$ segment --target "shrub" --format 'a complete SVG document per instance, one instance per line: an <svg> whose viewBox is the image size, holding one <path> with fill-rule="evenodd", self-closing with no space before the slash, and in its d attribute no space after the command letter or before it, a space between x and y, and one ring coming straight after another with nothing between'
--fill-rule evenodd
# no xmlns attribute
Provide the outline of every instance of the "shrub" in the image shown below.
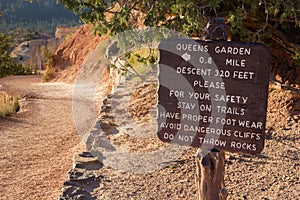
<svg viewBox="0 0 300 200"><path fill-rule="evenodd" d="M43 81L46 82L52 79L53 78L54 78L55 69L54 68L56 60L55 59L55 54L48 49L47 49L44 45L41 49L42 54L45 60L47 67L46 71L43 76Z"/></svg>
<svg viewBox="0 0 300 200"><path fill-rule="evenodd" d="M0 91L0 117L3 117L16 112L20 109L18 99L17 97L12 97L5 92L4 91Z"/></svg>
<svg viewBox="0 0 300 200"><path fill-rule="evenodd" d="M48 66L45 73L44 74L42 80L43 78L43 82L46 82L54 78L54 75L55 71L53 67L49 65Z"/></svg>

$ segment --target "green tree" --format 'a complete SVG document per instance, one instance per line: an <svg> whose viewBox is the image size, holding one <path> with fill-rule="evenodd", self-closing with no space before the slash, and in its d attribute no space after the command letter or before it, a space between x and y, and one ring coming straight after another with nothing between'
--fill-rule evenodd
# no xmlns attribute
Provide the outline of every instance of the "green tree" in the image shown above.
<svg viewBox="0 0 300 200"><path fill-rule="evenodd" d="M202 37L208 20L216 17L224 19L229 31L229 35L232 40L251 41L264 43L272 46L272 49L277 49L273 57L273 66L277 65L287 70L290 65L298 66L300 69L300 23L299 19L300 15L300 0L207 0L138 0L58 0L60 2L77 14L84 23L90 23L94 24L94 32L100 34L113 34L138 27L142 25L149 27L163 27L187 34L189 36ZM286 73L283 69L282 73Z"/></svg>
<svg viewBox="0 0 300 200"><path fill-rule="evenodd" d="M296 26L299 28L300 1L288 0L284 1L278 0L230 0L226 1L222 0L170 0L162 0L158 1L148 0L114 0L110 1L100 0L84 0L80 1L74 0L59 0L68 8L73 10L81 18L83 22L96 24L96 28L99 33L106 33L108 30L111 34L140 26L137 22L137 15L144 14L144 19L143 24L147 26L164 27L170 28L180 32L183 32L191 36L197 36L201 35L203 28L207 21L207 18L217 17L221 17L225 19L230 28L232 34L239 34L242 38L257 37L267 30L269 25L275 27L281 24ZM112 17L107 17L107 14L112 14Z"/></svg>
<svg viewBox="0 0 300 200"><path fill-rule="evenodd" d="M10 44L9 41L9 37L7 35L0 33L0 78L1 78L7 75L5 74L10 74L11 70L12 66L13 68L13 63L10 57L7 52Z"/></svg>
<svg viewBox="0 0 300 200"><path fill-rule="evenodd" d="M299 17L300 15L300 1L288 0L283 1L281 0L230 0L226 1L222 0L162 0L158 1L150 0L113 0L109 1L103 0L59 0L67 9L72 9L74 13L78 15L83 22L87 23L91 23L95 25L94 31L101 34L109 33L113 34L138 27L141 25L139 21L141 14L143 19L142 24L148 27L163 27L184 33L190 36L203 36L203 30L209 18L220 17L224 19L229 28L230 34L233 40L241 40L265 42L269 42L268 38L270 38L275 34L282 36L277 30L294 31L299 31L300 25ZM292 46L287 45L286 52L290 53ZM294 49L293 53L298 53L299 49Z"/></svg>
<svg viewBox="0 0 300 200"><path fill-rule="evenodd" d="M31 72L26 68L24 68L21 64L14 62L12 58L10 56L8 51L10 47L11 38L7 35L2 33L0 33L0 78L2 78L6 76L14 75L27 74Z"/></svg>
<svg viewBox="0 0 300 200"><path fill-rule="evenodd" d="M11 37L7 34L3 33L0 33L0 78L1 78L12 75L29 74L31 73L31 70L28 68L24 67L20 64L16 62L10 57L9 53L9 49L12 41ZM1 7L1 2L0 4L0 21L2 16ZM1 24L1 20L0 22Z"/></svg>
<svg viewBox="0 0 300 200"><path fill-rule="evenodd" d="M12 60L8 53L8 50L10 46L10 38L6 35L2 33L0 33L0 78L7 76L12 74L12 68L16 67ZM0 20L2 15L1 8L1 3L0 5Z"/></svg>
<svg viewBox="0 0 300 200"><path fill-rule="evenodd" d="M0 32L7 32L13 30L17 28L26 28L30 29L34 31L55 31L56 26L75 26L80 25L78 16L74 15L72 11L65 9L62 4L57 5L55 0L36 0L32 1L26 0L0 0L2 14L1 21Z"/></svg>

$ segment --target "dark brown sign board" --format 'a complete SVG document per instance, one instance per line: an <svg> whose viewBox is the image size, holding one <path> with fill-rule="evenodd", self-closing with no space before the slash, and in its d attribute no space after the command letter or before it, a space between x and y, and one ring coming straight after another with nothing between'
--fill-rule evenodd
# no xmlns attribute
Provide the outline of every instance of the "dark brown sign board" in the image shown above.
<svg viewBox="0 0 300 200"><path fill-rule="evenodd" d="M162 141L172 143L189 146L198 147L204 149L214 149L251 154L258 154L263 150L264 144L266 116L268 94L269 72L271 56L267 48L263 44L220 41L206 41L187 39L168 39L160 43L159 48L160 57L159 64L159 70L158 111L157 115L158 129L158 136Z"/></svg>

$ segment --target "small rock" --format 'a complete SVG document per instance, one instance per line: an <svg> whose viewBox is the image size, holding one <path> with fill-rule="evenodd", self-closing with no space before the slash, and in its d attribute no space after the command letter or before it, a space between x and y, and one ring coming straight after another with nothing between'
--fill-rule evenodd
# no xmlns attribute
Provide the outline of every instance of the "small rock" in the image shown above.
<svg viewBox="0 0 300 200"><path fill-rule="evenodd" d="M99 169L103 166L101 162L99 161L97 157L95 157L89 152L83 152L79 154L74 156L73 159L73 168L79 168L89 170L95 170Z"/></svg>
<svg viewBox="0 0 300 200"><path fill-rule="evenodd" d="M72 186L70 187L64 187L63 190L62 197L61 195L60 200L76 200L83 199L85 200L92 199L91 195L85 190L84 190L79 187L76 187Z"/></svg>
<svg viewBox="0 0 300 200"><path fill-rule="evenodd" d="M96 176L92 173L88 173L86 170L82 169L73 169L68 172L68 178L69 180L79 182L86 183L96 180Z"/></svg>

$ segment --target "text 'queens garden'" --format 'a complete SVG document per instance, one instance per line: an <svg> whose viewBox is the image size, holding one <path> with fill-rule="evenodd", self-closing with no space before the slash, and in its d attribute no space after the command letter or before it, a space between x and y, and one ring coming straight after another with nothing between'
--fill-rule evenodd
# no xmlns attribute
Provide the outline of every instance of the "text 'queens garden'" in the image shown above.
<svg viewBox="0 0 300 200"><path fill-rule="evenodd" d="M251 55L251 48L242 47L238 47L226 46L228 47L221 46L217 46L214 48L214 52L217 54L242 55ZM209 49L208 45L189 44L182 43L178 43L176 46L176 50L180 51L197 52L205 52L207 53Z"/></svg>

